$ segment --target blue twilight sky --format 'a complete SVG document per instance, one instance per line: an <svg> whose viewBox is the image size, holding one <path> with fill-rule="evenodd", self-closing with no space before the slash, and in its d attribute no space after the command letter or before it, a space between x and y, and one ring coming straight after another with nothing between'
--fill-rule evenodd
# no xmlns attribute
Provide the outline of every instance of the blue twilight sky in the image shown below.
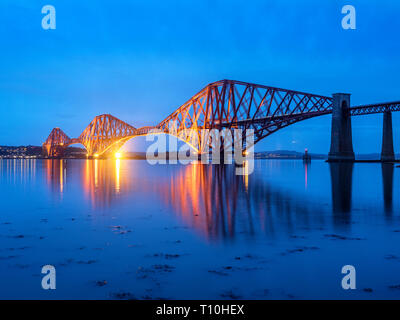
<svg viewBox="0 0 400 320"><path fill-rule="evenodd" d="M41 145L53 127L59 126L71 137L77 137L95 115L108 112L137 127L156 124L210 82L222 79L233 79L327 95L336 92L352 92L352 104L400 100L399 80L400 70L400 1L335 0L301 1L279 0L244 1L192 0L177 1L67 0L2 0L0 4L0 108L1 112L0 145ZM330 139L330 117L326 116L299 123L277 132L260 143L255 150L291 149L300 151L307 147L313 152L328 152ZM381 140L382 115L353 118L354 148L356 152L379 152ZM346 4L355 5L357 16L357 30L343 30L341 26L341 7ZM42 30L41 7L50 3L56 8L57 30ZM393 119L396 148L400 143L400 115L394 114Z"/></svg>

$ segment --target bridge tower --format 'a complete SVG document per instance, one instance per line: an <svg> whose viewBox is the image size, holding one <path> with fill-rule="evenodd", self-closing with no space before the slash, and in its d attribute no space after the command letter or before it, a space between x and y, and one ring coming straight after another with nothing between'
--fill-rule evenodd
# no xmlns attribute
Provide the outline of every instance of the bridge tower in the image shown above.
<svg viewBox="0 0 400 320"><path fill-rule="evenodd" d="M387 162L394 161L395 159L393 143L392 122L392 116L391 111L388 110L383 113L383 131L382 142L381 161L383 162Z"/></svg>
<svg viewBox="0 0 400 320"><path fill-rule="evenodd" d="M328 157L328 161L354 161L355 159L353 149L352 140L351 117L348 111L350 107L350 94L340 93L333 94L332 111L331 143L330 151Z"/></svg>

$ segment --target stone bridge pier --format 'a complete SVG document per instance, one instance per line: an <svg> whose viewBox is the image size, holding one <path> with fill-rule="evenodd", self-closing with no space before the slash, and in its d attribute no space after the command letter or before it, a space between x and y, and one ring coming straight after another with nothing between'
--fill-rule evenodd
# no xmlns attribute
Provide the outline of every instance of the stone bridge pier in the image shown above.
<svg viewBox="0 0 400 320"><path fill-rule="evenodd" d="M382 140L381 161L383 162L387 162L394 161L395 157L393 143L392 121L392 115L391 111L385 111L383 114L383 131Z"/></svg>
<svg viewBox="0 0 400 320"><path fill-rule="evenodd" d="M351 115L349 111L350 105L350 94L341 93L333 94L332 113L331 142L330 151L328 157L328 162L335 162L354 161L355 159L352 142ZM383 162L391 162L395 160L395 157L393 143L392 118L391 111L388 109L383 112L383 124L382 147L380 160Z"/></svg>
<svg viewBox="0 0 400 320"><path fill-rule="evenodd" d="M330 151L328 157L328 161L334 162L335 161L354 161L355 159L352 143L351 117L349 113L350 103L350 94L342 93L333 93L332 116L331 139L331 144Z"/></svg>

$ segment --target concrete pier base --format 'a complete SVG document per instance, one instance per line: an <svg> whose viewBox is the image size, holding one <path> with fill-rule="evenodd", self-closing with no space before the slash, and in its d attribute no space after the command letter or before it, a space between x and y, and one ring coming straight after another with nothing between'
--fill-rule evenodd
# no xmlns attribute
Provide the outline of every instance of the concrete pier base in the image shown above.
<svg viewBox="0 0 400 320"><path fill-rule="evenodd" d="M394 161L395 159L393 143L392 122L392 115L390 111L386 111L383 115L383 129L382 142L381 161L383 162L387 162Z"/></svg>
<svg viewBox="0 0 400 320"><path fill-rule="evenodd" d="M352 143L352 139L351 118L347 111L350 106L350 94L341 93L333 94L333 108L332 117L331 140L331 146L330 151L328 155L328 161L332 162L339 161L339 162L346 161L354 161L355 159Z"/></svg>

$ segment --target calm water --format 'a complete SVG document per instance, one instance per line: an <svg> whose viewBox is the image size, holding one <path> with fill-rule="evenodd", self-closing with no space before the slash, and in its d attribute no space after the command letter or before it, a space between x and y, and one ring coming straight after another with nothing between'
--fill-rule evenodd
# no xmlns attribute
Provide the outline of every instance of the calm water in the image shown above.
<svg viewBox="0 0 400 320"><path fill-rule="evenodd" d="M400 218L399 187L400 169L390 165L373 164L331 165L318 160L306 165L299 161L260 160L255 162L255 172L249 176L236 176L234 166L170 165L153 166L144 161L126 160L0 160L0 190L1 204L0 227L0 298L79 299L116 299L127 298L150 299L222 299L226 298L267 299L346 298L400 298L400 249ZM57 289L45 291L41 287L41 267L46 264L55 265L57 272ZM341 285L341 267L347 264L354 265L357 271L357 290L342 290Z"/></svg>

